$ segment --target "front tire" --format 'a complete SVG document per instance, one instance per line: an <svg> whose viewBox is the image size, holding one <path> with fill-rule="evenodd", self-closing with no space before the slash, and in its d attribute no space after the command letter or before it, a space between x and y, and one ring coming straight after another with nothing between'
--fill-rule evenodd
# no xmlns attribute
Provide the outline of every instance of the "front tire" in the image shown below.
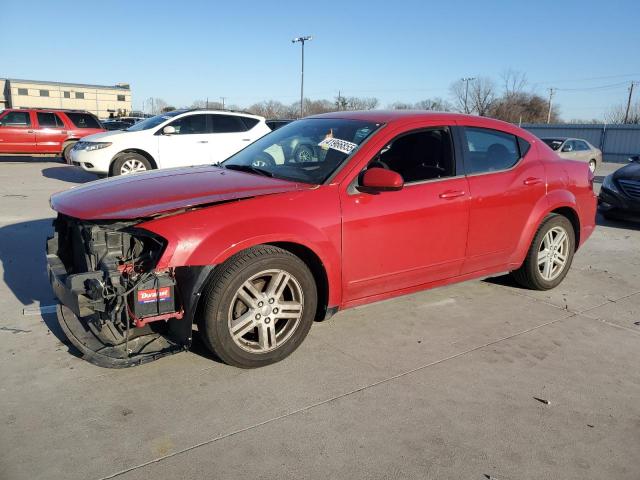
<svg viewBox="0 0 640 480"><path fill-rule="evenodd" d="M143 156L137 153L128 152L117 154L113 162L110 173L111 176L125 175L147 171L153 168L150 162Z"/></svg>
<svg viewBox="0 0 640 480"><path fill-rule="evenodd" d="M516 282L526 288L537 290L547 290L555 287L562 282L571 265L575 249L575 234L571 222L564 216L557 214L550 214L544 219L535 236L522 266L511 273Z"/></svg>
<svg viewBox="0 0 640 480"><path fill-rule="evenodd" d="M72 163L71 155L71 151L76 142L70 142L64 146L62 153L62 157L65 163L71 165Z"/></svg>
<svg viewBox="0 0 640 480"><path fill-rule="evenodd" d="M202 314L199 320L199 328L206 346L227 364L243 368L256 368L280 361L297 349L307 335L315 317L317 302L317 292L314 279L309 269L301 259L287 251L274 246L264 245L248 249L235 255L216 268L213 276L204 292Z"/></svg>

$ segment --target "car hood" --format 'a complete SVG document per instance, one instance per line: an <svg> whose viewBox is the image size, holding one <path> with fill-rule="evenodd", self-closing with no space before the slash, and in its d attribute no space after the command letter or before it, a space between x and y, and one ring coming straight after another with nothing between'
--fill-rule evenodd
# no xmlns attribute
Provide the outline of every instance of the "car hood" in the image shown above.
<svg viewBox="0 0 640 480"><path fill-rule="evenodd" d="M125 138L130 139L134 136L139 135L148 131L144 130L142 131L132 132L120 130L114 130L110 131L106 131L86 136L81 139L84 141L91 141L95 142L108 141L118 141Z"/></svg>
<svg viewBox="0 0 640 480"><path fill-rule="evenodd" d="M625 179L636 180L640 181L640 163L636 162L633 162L615 171L613 175L613 179Z"/></svg>
<svg viewBox="0 0 640 480"><path fill-rule="evenodd" d="M86 220L108 220L146 218L182 209L238 199L291 191L309 189L310 185L297 183L243 172L228 170L212 166L200 166L160 170L96 181L55 194L51 197L50 204L55 211L76 218Z"/></svg>

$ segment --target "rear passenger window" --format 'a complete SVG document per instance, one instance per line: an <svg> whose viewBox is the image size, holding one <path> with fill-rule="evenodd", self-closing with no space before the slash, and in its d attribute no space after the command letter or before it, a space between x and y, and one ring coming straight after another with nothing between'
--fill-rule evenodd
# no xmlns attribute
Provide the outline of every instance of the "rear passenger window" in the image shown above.
<svg viewBox="0 0 640 480"><path fill-rule="evenodd" d="M95 117L87 113L67 112L67 116L71 121L77 128L91 128L100 129L101 126Z"/></svg>
<svg viewBox="0 0 640 480"><path fill-rule="evenodd" d="M38 123L41 128L63 128L64 126L62 121L56 114L52 113L38 112L37 115Z"/></svg>
<svg viewBox="0 0 640 480"><path fill-rule="evenodd" d="M511 168L517 163L521 156L517 136L494 130L470 127L464 127L465 138L466 137L464 146L465 152L465 166L467 174L473 174L504 170Z"/></svg>
<svg viewBox="0 0 640 480"><path fill-rule="evenodd" d="M225 115L210 115L212 123L212 129L213 133L230 133L243 132L247 130L247 128L241 117L237 116Z"/></svg>

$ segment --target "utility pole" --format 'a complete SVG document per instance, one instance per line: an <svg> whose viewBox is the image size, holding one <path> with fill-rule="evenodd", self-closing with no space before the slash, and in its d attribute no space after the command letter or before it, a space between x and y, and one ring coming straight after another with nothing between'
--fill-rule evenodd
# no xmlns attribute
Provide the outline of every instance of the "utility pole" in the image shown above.
<svg viewBox="0 0 640 480"><path fill-rule="evenodd" d="M548 107L547 124L551 123L550 122L552 109L552 100L554 93L555 89L553 88L549 88L549 98Z"/></svg>
<svg viewBox="0 0 640 480"><path fill-rule="evenodd" d="M220 97L221 98L222 110L225 110L225 101L227 97L222 97L224 96Z"/></svg>
<svg viewBox="0 0 640 480"><path fill-rule="evenodd" d="M475 80L475 77L466 77L461 79L465 84L464 108L466 114L470 113L468 106L468 94L469 82Z"/></svg>
<svg viewBox="0 0 640 480"><path fill-rule="evenodd" d="M341 109L341 92L339 89L338 94L338 101L337 108L339 112Z"/></svg>
<svg viewBox="0 0 640 480"><path fill-rule="evenodd" d="M303 116L304 108L304 50L305 42L312 40L312 36L304 36L300 37L293 38L291 43L301 43L301 83L300 106L300 118L304 117Z"/></svg>
<svg viewBox="0 0 640 480"><path fill-rule="evenodd" d="M633 91L635 83L635 82L632 81L629 88L629 93L624 120L623 124L627 124L628 120L630 109L632 98Z"/></svg>

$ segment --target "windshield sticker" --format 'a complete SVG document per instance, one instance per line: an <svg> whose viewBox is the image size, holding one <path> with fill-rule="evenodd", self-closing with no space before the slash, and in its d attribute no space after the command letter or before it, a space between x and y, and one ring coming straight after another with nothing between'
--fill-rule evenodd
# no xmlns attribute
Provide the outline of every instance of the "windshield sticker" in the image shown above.
<svg viewBox="0 0 640 480"><path fill-rule="evenodd" d="M344 140L336 138L326 138L320 142L318 146L324 149L333 149L346 154L350 154L358 145L354 143Z"/></svg>

